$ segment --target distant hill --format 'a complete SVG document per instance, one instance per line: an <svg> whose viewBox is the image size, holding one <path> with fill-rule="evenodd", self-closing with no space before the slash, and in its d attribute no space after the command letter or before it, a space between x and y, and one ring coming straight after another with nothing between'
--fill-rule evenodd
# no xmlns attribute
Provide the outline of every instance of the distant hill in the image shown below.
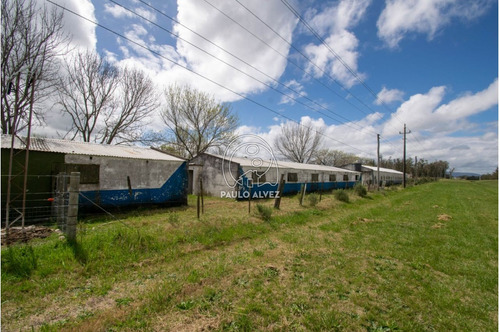
<svg viewBox="0 0 500 332"><path fill-rule="evenodd" d="M457 178L465 176L472 176L479 177L481 174L469 172L453 172L453 174L452 174L454 178Z"/></svg>

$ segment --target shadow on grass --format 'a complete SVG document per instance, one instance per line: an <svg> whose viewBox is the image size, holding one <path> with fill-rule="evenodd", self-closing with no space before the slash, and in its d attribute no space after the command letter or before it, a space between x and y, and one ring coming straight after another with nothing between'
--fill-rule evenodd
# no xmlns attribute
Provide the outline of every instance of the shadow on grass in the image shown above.
<svg viewBox="0 0 500 332"><path fill-rule="evenodd" d="M73 240L67 239L67 243L68 245L72 250L75 258L80 264L84 265L87 263L88 259L88 253L77 240Z"/></svg>

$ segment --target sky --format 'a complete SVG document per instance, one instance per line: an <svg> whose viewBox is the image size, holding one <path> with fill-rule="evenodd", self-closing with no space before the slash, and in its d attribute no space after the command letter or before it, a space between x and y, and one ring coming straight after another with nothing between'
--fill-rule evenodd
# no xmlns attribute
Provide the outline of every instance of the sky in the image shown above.
<svg viewBox="0 0 500 332"><path fill-rule="evenodd" d="M432 161L445 160L458 172L492 173L498 165L498 2L491 0L462 1L454 0L342 0L338 1L248 0L98 0L52 0L72 11L65 13L65 26L76 49L93 49L118 67L130 66L144 70L161 90L171 84L188 85L214 96L218 101L230 103L233 111L239 118L238 134L257 135L271 144L285 122L294 121L323 132L323 147L355 154L361 157L376 159L377 133L381 135L380 150L383 159L403 158L403 130L407 127L407 157ZM64 131L67 122L54 107L46 117L48 123L34 132L56 137ZM163 130L165 126L153 112L147 128L153 131Z"/></svg>

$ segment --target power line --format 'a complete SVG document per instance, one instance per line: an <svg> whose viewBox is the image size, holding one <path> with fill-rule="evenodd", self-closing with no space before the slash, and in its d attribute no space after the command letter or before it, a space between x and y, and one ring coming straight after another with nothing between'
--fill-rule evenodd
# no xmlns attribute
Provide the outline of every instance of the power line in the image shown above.
<svg viewBox="0 0 500 332"><path fill-rule="evenodd" d="M326 43L326 42L309 24L298 12L294 7L287 2L287 0L280 0L300 21L327 49L353 76L359 82L374 96L375 100L379 100L378 95L369 87L367 83L362 80L359 76L343 59L340 55L333 50L331 46ZM381 105L383 105L385 109L392 113L394 111L390 109L385 102L381 101ZM403 121L398 117L396 113L394 113L394 117L403 124Z"/></svg>
<svg viewBox="0 0 500 332"><path fill-rule="evenodd" d="M346 102L365 115L369 115L356 105L350 102L347 98L342 96L336 91L309 73L308 71L289 59L287 56L281 53L268 43L227 14L206 0L203 1L226 17L260 41L267 46L272 49L278 54L284 58L290 63L303 72L308 76L332 92L340 98ZM340 86L341 88L352 96L371 111L375 112L359 98L346 88L339 82L318 66L309 58L305 55L302 52L273 29L262 20L245 6L238 2L241 6L254 16L265 25L269 28L279 37L283 40L291 47L304 57L307 61L317 68L326 76L331 80Z"/></svg>
<svg viewBox="0 0 500 332"><path fill-rule="evenodd" d="M351 124L334 118L300 101L293 96L285 93L247 73L235 66L219 58L218 57L183 38L171 31L163 27L125 6L113 0L108 0L111 2L153 25L163 30L203 52L226 65L254 80L304 106L332 120L356 130ZM277 80L266 73L250 64L237 56L214 43L207 38L198 33L150 5L146 5L155 10L166 17L177 23L191 32L228 54L277 83L279 85L293 92L317 106L327 111L336 116L352 123L355 122L341 115L336 113L312 99L304 95L285 84ZM356 125L361 129L364 129L360 125Z"/></svg>
<svg viewBox="0 0 500 332"><path fill-rule="evenodd" d="M308 129L312 129L320 135L334 141L371 156L372 153L367 152L341 141L326 135L322 132L315 129L316 128L311 128L291 118L284 115L277 111L234 90L219 83L212 79L189 68L163 55L158 52L127 37L105 26L67 8L50 0L46 0L47 2L68 12L113 34L152 53L153 54L162 58L206 80L211 83L216 85L246 100L279 116L296 123Z"/></svg>
<svg viewBox="0 0 500 332"><path fill-rule="evenodd" d="M353 93L325 71L321 68L302 52L257 15L247 7L238 0L235 1L248 12L263 24L269 29L277 36L291 47L303 57L331 80L341 87L345 91L351 95L363 105L368 108L371 112L376 113L372 108L365 103ZM272 48L270 45L261 39L238 22L206 0L203 0L208 4L228 18L241 27L268 46ZM333 90L329 89L335 92L338 96L342 98L357 109L363 114L368 115L368 114L355 105L351 103L345 98L341 96ZM299 66L296 66L299 68L305 73L317 81L324 85L321 81L317 80L314 76L310 75L307 71ZM301 18L299 14L295 12L299 19L300 20ZM382 139L391 145L392 145L388 140ZM289 8L293 13L293 7ZM379 115L379 119L383 118ZM376 134L375 131L371 133ZM375 95L376 99L379 98ZM392 111L389 109L390 113Z"/></svg>
<svg viewBox="0 0 500 332"><path fill-rule="evenodd" d="M358 124L356 122L330 110L330 109L310 98L301 94L300 92L275 79L266 73L217 44L170 16L164 12L142 0L138 0L151 9L163 16L178 24L192 33L198 36L212 45L240 61L255 70L264 75L273 81L307 100L332 114L349 122L347 123L334 118L308 105L301 102L294 97L283 93L272 86L254 77L247 73L243 72L238 68L220 59L206 50L204 50L176 34L132 10L118 3L114 0L108 0L111 2L119 6L155 26L184 41L225 64L275 91L316 112L341 124L345 125L350 128L357 130L353 125L357 126L361 131L365 128ZM222 12L209 3L208 4L210 5L228 18L232 20L261 41L271 48L273 47L239 24L226 14ZM394 147L390 142L384 139L385 142ZM376 134L373 130L369 130L371 133ZM353 106L357 108L357 106L350 103ZM280 53L273 48L278 54Z"/></svg>

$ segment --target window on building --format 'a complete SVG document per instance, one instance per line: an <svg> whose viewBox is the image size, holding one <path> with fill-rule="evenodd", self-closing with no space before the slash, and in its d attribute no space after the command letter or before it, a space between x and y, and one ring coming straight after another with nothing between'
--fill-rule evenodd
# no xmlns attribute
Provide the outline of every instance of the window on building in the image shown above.
<svg viewBox="0 0 500 332"><path fill-rule="evenodd" d="M349 182L349 178L348 175L344 174L343 177L343 181L347 182L348 180Z"/></svg>
<svg viewBox="0 0 500 332"><path fill-rule="evenodd" d="M296 182L298 181L298 177L297 173L288 173L287 176L287 182Z"/></svg>
<svg viewBox="0 0 500 332"><path fill-rule="evenodd" d="M319 180L319 174L315 173L317 174L311 174L311 182L318 182Z"/></svg>
<svg viewBox="0 0 500 332"><path fill-rule="evenodd" d="M56 169L57 173L64 172L67 174L71 174L71 172L80 172L80 184L99 184L99 177L100 165L94 164L60 164Z"/></svg>
<svg viewBox="0 0 500 332"><path fill-rule="evenodd" d="M330 174L329 176L329 180L330 182L334 182L338 181L336 179L336 174Z"/></svg>
<svg viewBox="0 0 500 332"><path fill-rule="evenodd" d="M266 182L266 176L265 172L259 172L255 171L253 172L252 173L252 181L257 184L262 184Z"/></svg>
<svg viewBox="0 0 500 332"><path fill-rule="evenodd" d="M358 181L359 179L359 175L355 175L355 180Z"/></svg>

